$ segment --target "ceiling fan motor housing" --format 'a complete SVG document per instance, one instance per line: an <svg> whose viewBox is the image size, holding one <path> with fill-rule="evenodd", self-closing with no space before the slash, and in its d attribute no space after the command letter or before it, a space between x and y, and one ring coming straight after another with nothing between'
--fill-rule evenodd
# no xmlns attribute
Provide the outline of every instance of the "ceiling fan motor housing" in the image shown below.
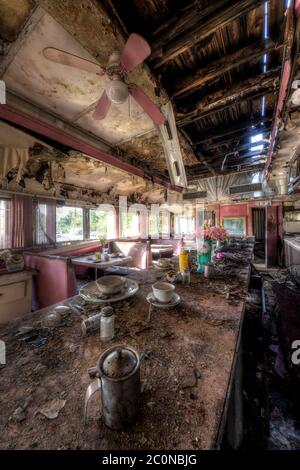
<svg viewBox="0 0 300 470"><path fill-rule="evenodd" d="M106 72L110 80L106 87L106 92L109 98L113 103L120 104L126 101L128 97L129 93L127 84L124 81L126 75L124 71L122 71L120 64L120 52L113 52L110 57L108 63L107 67Z"/></svg>

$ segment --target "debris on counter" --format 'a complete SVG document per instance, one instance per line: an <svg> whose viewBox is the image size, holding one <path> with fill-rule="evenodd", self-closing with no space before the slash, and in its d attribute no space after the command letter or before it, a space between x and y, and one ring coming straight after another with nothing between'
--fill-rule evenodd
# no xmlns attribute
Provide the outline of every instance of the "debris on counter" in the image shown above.
<svg viewBox="0 0 300 470"><path fill-rule="evenodd" d="M66 403L66 400L60 399L53 399L44 404L43 406L39 408L37 412L41 414L47 418L51 420L57 418L60 412L64 407Z"/></svg>
<svg viewBox="0 0 300 470"><path fill-rule="evenodd" d="M234 342L238 332L249 268L236 266L228 276L208 281L196 273L192 273L190 286L176 285L176 290L183 301L170 311L158 311L152 324L147 323L148 304L146 298L151 286L147 284L141 284L138 294L129 301L114 304L116 316L116 337L107 346L102 345L97 332L83 337L81 329L82 312L68 316L68 322L48 332L48 339L42 348L27 348L28 361L23 368L18 365L23 358L19 340L12 342L9 354L17 357L7 371L13 374L17 370L16 386L20 394L28 395L31 382L35 380L35 390L31 392L39 410L51 416L59 416L63 402L67 399L68 406L62 411L70 429L76 430L70 439L66 439L63 428L53 435L51 426L39 420L33 421L35 414L28 412L26 419L20 423L26 431L18 437L20 447L29 448L32 442L38 442L37 448L46 448L51 444L55 448L89 448L90 444L100 449L106 444L116 449L141 448L140 439L141 432L153 448L168 448L175 443L178 448L210 448L215 437L216 423L220 418L219 402L223 400L226 393ZM104 347L120 344L120 341L134 347L140 354L145 350L153 351L155 357L166 362L164 367L152 360L146 360L141 374L142 393L140 418L135 427L121 434L111 433L100 419L91 421L88 429L82 426L82 402L87 379L86 369L94 365ZM81 305L87 318L99 312L99 306L85 304L78 296L68 301L69 305ZM53 305L28 318L25 325L36 325L53 309ZM6 422L20 404L10 392L11 409L5 410L2 420ZM3 331L5 342L23 324L19 322L7 326ZM225 292L230 292L242 301L233 306L225 298ZM57 409L49 409L49 396L63 401ZM190 430L196 426L203 435L197 444ZM0 394L9 388L10 380L7 374L0 378L4 380ZM5 439L9 441L13 432L12 428ZM97 403L96 398L90 405Z"/></svg>
<svg viewBox="0 0 300 470"><path fill-rule="evenodd" d="M25 420L26 419L26 415L23 409L24 408L18 407L11 416L10 419L11 420L17 422L21 422Z"/></svg>
<svg viewBox="0 0 300 470"><path fill-rule="evenodd" d="M34 347L34 348L38 348L42 346L46 343L48 336L46 335L44 331L38 330L32 330L32 332L24 335L19 338L20 340L21 341Z"/></svg>

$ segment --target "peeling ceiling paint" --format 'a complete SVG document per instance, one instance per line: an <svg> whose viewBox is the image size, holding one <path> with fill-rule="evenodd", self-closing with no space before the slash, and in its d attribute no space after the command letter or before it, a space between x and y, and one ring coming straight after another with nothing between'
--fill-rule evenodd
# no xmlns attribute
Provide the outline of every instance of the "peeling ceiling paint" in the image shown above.
<svg viewBox="0 0 300 470"><path fill-rule="evenodd" d="M126 172L76 151L69 151L65 153L53 148L39 140L5 123L0 122L0 148L17 149L27 149L28 157L24 167L20 160L19 164L15 164L16 159L9 160L7 166L11 173L9 177L1 169L6 168L0 165L0 187L5 190L21 192L28 192L42 196L64 197L81 201L85 201L95 204L106 202L116 202L118 196L134 196L136 201L148 203L164 203L165 190L156 184ZM17 177L19 173L20 164L22 164L22 172L21 183L19 183ZM167 192L171 195L172 191Z"/></svg>
<svg viewBox="0 0 300 470"><path fill-rule="evenodd" d="M107 78L101 77L66 66L52 63L44 58L41 51L46 47L55 47L94 61L98 61L100 65L105 66L111 53L122 48L125 42L97 0L83 0L74 2L73 0L36 0L37 9L33 12L33 24L35 15L37 19L30 31L23 31L21 42L20 26L26 21L34 3L30 0L14 1L0 0L3 14L7 18L11 3L16 11L15 15L20 17L18 24L11 24L12 33L10 38L15 38L18 34L20 43L3 77L9 90L46 110L51 112L103 139L111 145L124 147L126 143L142 162L150 160L153 168L164 172L167 168L164 154L152 122L136 102L132 98L121 105L112 105L107 118L101 121L95 121L92 117L92 112L103 90ZM157 83L145 65L141 65L129 75L129 81L140 86L156 104L161 105L167 101L167 97L163 89L159 88ZM196 163L193 152L182 137L184 159L186 164ZM139 154L141 140L143 140L142 150ZM140 135L146 135L144 139Z"/></svg>

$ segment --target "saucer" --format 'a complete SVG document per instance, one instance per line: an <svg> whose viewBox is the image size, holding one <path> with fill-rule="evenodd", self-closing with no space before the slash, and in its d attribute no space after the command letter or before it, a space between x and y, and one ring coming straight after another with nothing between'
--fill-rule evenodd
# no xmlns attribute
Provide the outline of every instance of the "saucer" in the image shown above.
<svg viewBox="0 0 300 470"><path fill-rule="evenodd" d="M174 292L173 294L170 302L166 303L159 302L154 296L153 292L150 292L147 296L146 298L147 302L151 304L152 306L163 309L171 308L176 306L180 303L181 299L181 298L178 293Z"/></svg>

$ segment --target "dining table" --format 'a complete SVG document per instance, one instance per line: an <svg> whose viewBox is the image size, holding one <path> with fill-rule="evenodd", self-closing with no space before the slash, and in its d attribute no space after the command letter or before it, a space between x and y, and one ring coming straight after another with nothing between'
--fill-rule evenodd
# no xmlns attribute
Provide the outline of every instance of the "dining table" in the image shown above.
<svg viewBox="0 0 300 470"><path fill-rule="evenodd" d="M72 257L71 259L73 265L84 266L90 268L94 268L95 272L95 281L98 277L98 270L104 270L111 267L115 266L119 266L130 265L132 260L132 256L115 256L113 257L109 255L109 260L102 260L101 257L98 261L95 254L88 254L90 255Z"/></svg>

